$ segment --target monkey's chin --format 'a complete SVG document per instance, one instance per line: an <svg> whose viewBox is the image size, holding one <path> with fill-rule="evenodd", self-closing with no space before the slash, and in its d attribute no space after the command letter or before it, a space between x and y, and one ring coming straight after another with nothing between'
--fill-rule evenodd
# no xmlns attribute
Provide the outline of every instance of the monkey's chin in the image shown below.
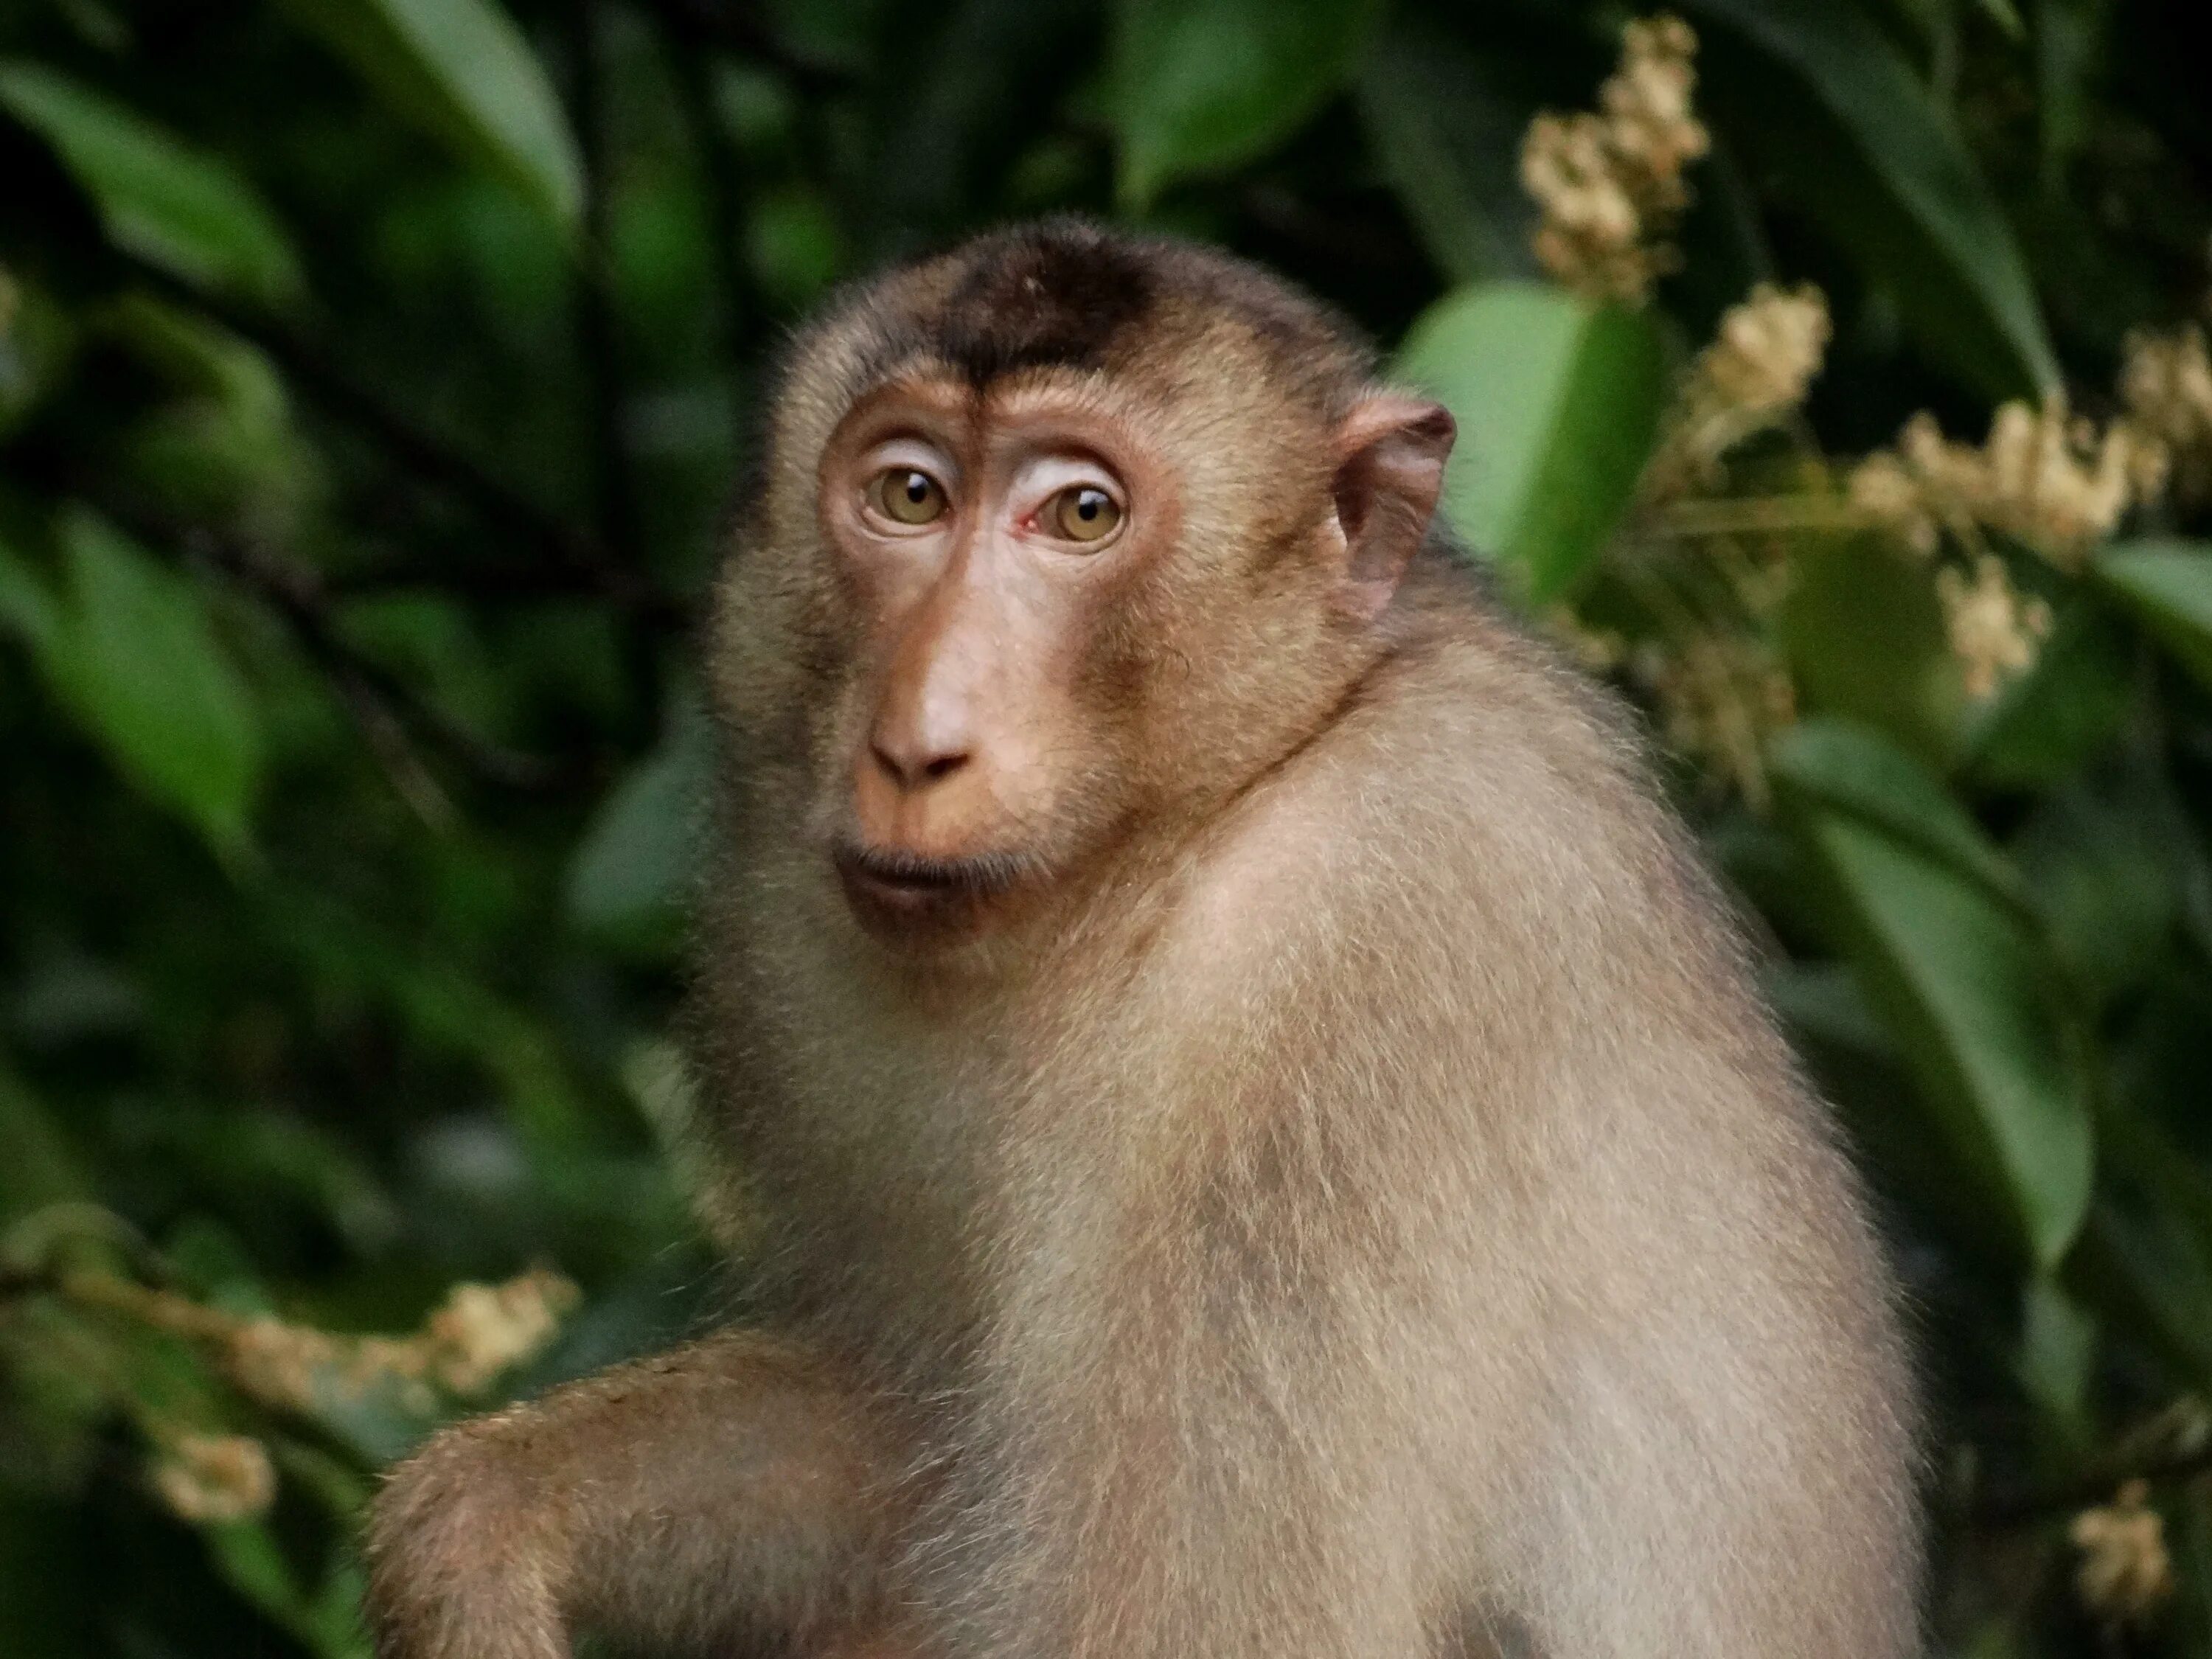
<svg viewBox="0 0 2212 1659"><path fill-rule="evenodd" d="M832 858L848 906L865 928L880 938L900 942L923 942L966 935L986 930L1035 872L1032 861L1015 854L994 854L955 858L933 858L900 849L872 848L844 842L835 848Z"/></svg>

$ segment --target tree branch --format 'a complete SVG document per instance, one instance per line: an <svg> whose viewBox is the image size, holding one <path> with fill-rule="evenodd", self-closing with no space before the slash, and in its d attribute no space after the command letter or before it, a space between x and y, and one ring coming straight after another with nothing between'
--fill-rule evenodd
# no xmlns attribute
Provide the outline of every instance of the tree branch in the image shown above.
<svg viewBox="0 0 2212 1659"><path fill-rule="evenodd" d="M1992 1531L2020 1527L2108 1501L2118 1489L2130 1480L2157 1482L2187 1480L2212 1471L2212 1434L2192 1396L2185 1396L2127 1434L2084 1474L2052 1485L2000 1487L1978 1495L1970 1516L1976 1525Z"/></svg>
<svg viewBox="0 0 2212 1659"><path fill-rule="evenodd" d="M845 70L810 59L787 47L748 3L718 3L716 0L648 0L648 7L674 34L693 47L714 46L763 63L786 76L802 91L817 94L848 89L856 83L856 77Z"/></svg>
<svg viewBox="0 0 2212 1659"><path fill-rule="evenodd" d="M306 654L333 680L382 759L395 732L411 732L435 746L479 777L508 789L536 793L568 787L580 780L580 769L513 750L489 740L417 694L396 675L343 638L318 573L306 566L243 542L222 540L202 528L180 532L186 550L240 583L269 605L286 624ZM413 786L396 778L403 793L420 811L428 805Z"/></svg>
<svg viewBox="0 0 2212 1659"><path fill-rule="evenodd" d="M267 316L202 292L137 259L128 260L136 278L185 307L200 312L263 350L325 411L371 437L417 480L461 498L540 548L552 565L566 574L570 591L592 593L629 608L650 610L667 605L635 568L627 568L596 538L579 532L490 472L477 459L422 426L357 381L309 337Z"/></svg>

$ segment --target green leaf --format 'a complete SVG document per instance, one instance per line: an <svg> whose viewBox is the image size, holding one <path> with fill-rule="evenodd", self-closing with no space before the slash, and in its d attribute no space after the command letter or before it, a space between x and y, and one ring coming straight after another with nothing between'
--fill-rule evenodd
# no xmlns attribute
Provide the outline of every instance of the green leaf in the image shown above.
<svg viewBox="0 0 2212 1659"><path fill-rule="evenodd" d="M164 567L105 520L82 508L64 513L58 527L67 577L59 623L43 661L54 688L140 787L192 821L220 854L234 860L247 846L248 816L262 767L262 736L257 711L246 686L216 639L204 595L195 585Z"/></svg>
<svg viewBox="0 0 2212 1659"><path fill-rule="evenodd" d="M61 627L60 602L40 573L24 556L3 539L0 539L0 624L16 635L36 653L42 655L52 649Z"/></svg>
<svg viewBox="0 0 2212 1659"><path fill-rule="evenodd" d="M76 344L76 330L71 318L43 288L0 266L0 439L18 428L38 405L65 381Z"/></svg>
<svg viewBox="0 0 2212 1659"><path fill-rule="evenodd" d="M1121 0L1115 11L1109 73L1112 118L1121 142L1118 192L1126 207L1141 210L1174 179L1225 172L1260 156L1297 130L1343 82L1376 12L1374 0Z"/></svg>
<svg viewBox="0 0 2212 1659"><path fill-rule="evenodd" d="M44 1103L33 1096L12 1071L0 1063L0 1167L7 1175L0 1182L0 1228L48 1204L86 1200L92 1189L71 1146Z"/></svg>
<svg viewBox="0 0 2212 1659"><path fill-rule="evenodd" d="M1469 287L1446 296L1415 322L1397 356L1395 374L1442 400L1459 422L1460 434L1446 477L1443 506L1449 523L1470 546L1516 570L1530 599L1540 603L1565 592L1597 558L1618 526L1652 448L1668 392L1664 350L1651 322L1644 315L1615 307L1595 307L1548 284L1516 282Z"/></svg>
<svg viewBox="0 0 2212 1659"><path fill-rule="evenodd" d="M683 906L701 845L712 774L712 740L704 720L695 711L679 717L665 743L623 779L596 813L569 868L567 889L569 913L580 927L602 937L647 945L673 943L681 934Z"/></svg>
<svg viewBox="0 0 2212 1659"><path fill-rule="evenodd" d="M2094 575L2199 678L2212 686L2212 544L2170 539L2142 541L2111 547L2097 557L2091 567Z"/></svg>
<svg viewBox="0 0 2212 1659"><path fill-rule="evenodd" d="M1847 0L1798 0L1782 7L1765 0L1689 0L1687 9L1721 27L1710 32L1702 99L1739 154L1758 167L1893 293L1924 346L1988 396L2007 396L2057 386L2061 378L2024 258L1986 180L1940 106L1884 33Z"/></svg>
<svg viewBox="0 0 2212 1659"><path fill-rule="evenodd" d="M573 240L580 223L583 184L581 158L557 98L519 27L493 0L283 0L288 10L355 66L401 116L467 161L505 179L522 192L563 234Z"/></svg>
<svg viewBox="0 0 2212 1659"><path fill-rule="evenodd" d="M289 398L277 369L259 349L200 315L144 294L129 294L94 313L97 334L124 346L184 394L133 419L117 443L112 465L145 499L177 520L243 522L260 535L279 537L295 527L320 483L319 458L291 422Z"/></svg>
<svg viewBox="0 0 2212 1659"><path fill-rule="evenodd" d="M2076 1450L2089 1442L2088 1389L2094 1378L2097 1351L2095 1319L2051 1279L2039 1276L2030 1280L2023 1289L2020 1349L2014 1368L2023 1389Z"/></svg>
<svg viewBox="0 0 2212 1659"><path fill-rule="evenodd" d="M2114 736L2134 704L2136 687L2127 629L2094 604L2061 604L2054 627L2028 671L2008 682L1974 720L1967 741L1967 759L1976 779L2002 787L2039 787L2055 784L2077 771Z"/></svg>
<svg viewBox="0 0 2212 1659"><path fill-rule="evenodd" d="M362 1574L349 1556L341 1557L319 1589L312 1595L302 1589L268 1523L259 1521L239 1521L202 1528L216 1571L236 1592L304 1644L319 1659L370 1659L371 1645L357 1614Z"/></svg>
<svg viewBox="0 0 2212 1659"><path fill-rule="evenodd" d="M121 248L197 286L239 294L272 306L295 297L302 287L299 266L284 233L252 188L225 164L145 120L129 108L40 64L0 60L0 106L51 144L77 183L94 198L108 236Z"/></svg>
<svg viewBox="0 0 2212 1659"><path fill-rule="evenodd" d="M1521 137L1538 105L1514 64L1471 51L1430 19L1403 15L1393 18L1364 55L1357 82L1358 105L1371 148L1435 264L1447 276L1462 282L1535 274L1529 239L1537 215L1520 181L1517 163Z"/></svg>
<svg viewBox="0 0 2212 1659"><path fill-rule="evenodd" d="M2212 1385L2212 1187L2196 1159L2153 1121L2125 1103L2115 1103L2104 1112L2110 1193L2099 1198L2065 1278L2093 1306L2127 1328L2177 1372L2185 1385L2199 1390Z"/></svg>
<svg viewBox="0 0 2212 1659"><path fill-rule="evenodd" d="M1993 897L2026 915L2026 903L2018 878L1968 812L1934 775L1905 750L1856 723L1835 720L1807 720L1791 732L1773 759L1801 798L1826 811L1850 814L1976 881Z"/></svg>
<svg viewBox="0 0 2212 1659"><path fill-rule="evenodd" d="M1907 558L1881 537L1862 535L1823 541L1790 562L1790 586L1780 618L1779 637L1807 710L1870 725L1924 760L1941 764L1956 743L1964 694L1955 655L1950 649L1937 594L1924 563Z"/></svg>
<svg viewBox="0 0 2212 1659"><path fill-rule="evenodd" d="M1840 944L1875 1008L1894 1033L1972 1194L1994 1218L2006 1242L2031 1264L2046 1267L2063 1259L2081 1223L2090 1193L2094 1145L2079 1038L2031 919L2007 895L2014 886L2000 858L1930 775L1869 732L1814 721L1778 744L1771 768L1779 796L1827 891Z"/></svg>
<svg viewBox="0 0 2212 1659"><path fill-rule="evenodd" d="M2089 136L2094 123L2095 88L2112 11L2104 0L2041 0L2036 8L2033 46L2042 181L2046 191L2056 196L2063 187L2067 166Z"/></svg>
<svg viewBox="0 0 2212 1659"><path fill-rule="evenodd" d="M2146 778L2106 766L2081 784L2044 796L2010 841L2009 850L2033 896L2052 954L2081 994L2102 1007L2130 990L2151 984L2170 961L2170 944L2183 912L2176 859Z"/></svg>

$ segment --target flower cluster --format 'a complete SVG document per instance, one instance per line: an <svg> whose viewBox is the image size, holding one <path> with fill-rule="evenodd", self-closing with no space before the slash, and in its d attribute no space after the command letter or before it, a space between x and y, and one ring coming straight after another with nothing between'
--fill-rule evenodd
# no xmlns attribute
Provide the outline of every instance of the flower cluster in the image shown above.
<svg viewBox="0 0 2212 1659"><path fill-rule="evenodd" d="M2140 1620L2169 1596L2174 1589L2172 1567L2159 1513L2148 1506L2146 1483L2133 1480L2123 1486L2111 1505L2084 1510L2073 1517L2069 1534L2082 1553L2076 1574L2076 1586L2085 1606L2114 1621Z"/></svg>
<svg viewBox="0 0 2212 1659"><path fill-rule="evenodd" d="M1692 109L1696 40L1690 27L1671 15L1627 23L1619 67L1601 88L1600 112L1538 115L1525 137L1521 160L1522 183L1543 212L1533 246L1540 261L1559 281L1593 297L1642 301L1658 276L1674 268L1680 258L1665 239L1688 198L1683 171L1710 148L1709 136Z"/></svg>
<svg viewBox="0 0 2212 1659"><path fill-rule="evenodd" d="M2033 663L2039 641L2049 632L2052 620L2048 605L2039 599L2023 599L2010 580L2002 559L1985 554L1978 560L1972 580L1959 568L1947 567L1937 573L1936 581L1951 649L1961 665L1967 695L1978 699L1992 695L2005 677L2023 671Z"/></svg>
<svg viewBox="0 0 2212 1659"><path fill-rule="evenodd" d="M2116 422L2100 433L2091 422L2071 416L2063 393L2052 393L2038 407L2016 400L2001 406L1980 448L1946 440L1932 417L1923 412L1907 422L1893 452L1879 452L1860 463L1848 482L1851 502L1870 519L1893 530L1917 551L1933 555L1946 531L1970 542L1983 527L2014 537L2064 568L2075 568L2093 544L2110 534L2130 504L2156 494L2164 476L2165 447L2129 422Z"/></svg>
<svg viewBox="0 0 2212 1659"><path fill-rule="evenodd" d="M2094 422L2075 412L2063 391L2001 405L1980 444L1951 439L1925 411L1906 422L1893 445L1838 470L1796 417L1824 362L1832 334L1827 301L1817 287L1761 284L1728 312L1682 380L1641 480L1618 574L1647 609L1635 642L1559 622L1553 631L1595 671L1625 670L1656 702L1670 742L1758 801L1765 738L1794 717L1793 684L1773 625L1801 538L1881 529L1931 562L1949 651L1969 696L1984 699L2030 665L2053 623L2050 605L2015 586L2010 544L2069 574L2136 508L2168 489L2212 501L2212 351L2203 327L2130 337L2117 390L2118 417ZM1620 62L1593 112L1538 115L1522 143L1522 180L1543 212L1534 250L1553 278L1588 297L1640 303L1679 258L1670 239L1688 198L1685 171L1710 145L1694 109L1696 37L1680 20L1662 15L1627 24ZM1737 497L1723 463L1750 437L1794 424L1804 444L1798 465L1758 471L1776 494Z"/></svg>
<svg viewBox="0 0 2212 1659"><path fill-rule="evenodd" d="M445 1303L429 1317L421 1340L428 1349L430 1372L449 1390L464 1395L482 1393L501 1373L542 1352L557 1333L562 1318L574 1307L580 1294L573 1283L549 1271L537 1270L495 1286L466 1282L453 1286Z"/></svg>
<svg viewBox="0 0 2212 1659"><path fill-rule="evenodd" d="M1762 641L1751 635L1717 630L1692 635L1671 649L1646 646L1632 658L1632 671L1657 702L1667 742L1681 753L1694 756L1753 803L1762 803L1767 792L1763 757L1767 738L1796 719L1796 687L1786 669Z"/></svg>
<svg viewBox="0 0 2212 1659"><path fill-rule="evenodd" d="M2191 501L2212 500L2212 359L2203 329L2190 325L2166 337L2139 333L2129 337L2118 382L2119 393L2138 428L2163 445L2172 458L2176 491Z"/></svg>
<svg viewBox="0 0 2212 1659"><path fill-rule="evenodd" d="M566 1278L541 1267L496 1285L457 1284L417 1332L402 1336L340 1334L266 1316L243 1318L166 1291L150 1290L105 1273L70 1274L63 1282L64 1292L80 1303L112 1310L204 1346L240 1391L267 1407L298 1413L312 1410L325 1387L356 1394L396 1384L407 1407L427 1414L437 1407L432 1385L463 1396L482 1392L501 1372L543 1352L580 1296Z"/></svg>
<svg viewBox="0 0 2212 1659"><path fill-rule="evenodd" d="M266 1511L275 1495L276 1476L266 1447L258 1440L247 1436L181 1433L167 1441L152 1467L149 1477L157 1497L179 1517L195 1523L218 1523L252 1518Z"/></svg>
<svg viewBox="0 0 2212 1659"><path fill-rule="evenodd" d="M1685 383L1644 482L1646 499L1668 495L1696 484L1711 485L1719 459L1742 441L1776 424L1799 407L1822 365L1832 330L1825 296L1809 283L1788 291L1762 283L1724 314L1714 340L1700 352Z"/></svg>
<svg viewBox="0 0 2212 1659"><path fill-rule="evenodd" d="M345 1337L264 1316L242 1322L226 1334L221 1346L226 1369L238 1388L260 1401L285 1409L306 1410L314 1403L319 1381L329 1377L343 1389L360 1393L381 1383L398 1385L412 1407L427 1411L434 1406L425 1385L434 1383L457 1395L481 1394L501 1372L542 1352L580 1297L573 1282L539 1268L495 1286L466 1282L453 1286L419 1332L404 1337Z"/></svg>

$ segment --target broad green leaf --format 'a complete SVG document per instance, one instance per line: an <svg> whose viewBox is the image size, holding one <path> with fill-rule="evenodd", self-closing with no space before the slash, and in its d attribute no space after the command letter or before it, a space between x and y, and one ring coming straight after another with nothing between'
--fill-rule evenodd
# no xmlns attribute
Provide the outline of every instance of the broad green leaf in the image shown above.
<svg viewBox="0 0 2212 1659"><path fill-rule="evenodd" d="M370 1659L371 1644L357 1614L361 1574L348 1555L335 1564L330 1581L313 1595L302 1589L268 1523L261 1521L238 1521L203 1528L215 1568L234 1589L292 1635L319 1659Z"/></svg>
<svg viewBox="0 0 2212 1659"><path fill-rule="evenodd" d="M1701 98L1735 147L1892 292L1925 346L1986 395L2008 396L2057 386L2061 379L2029 274L2013 232L1965 143L1889 38L1848 0L1689 0L1687 10L1711 24Z"/></svg>
<svg viewBox="0 0 2212 1659"><path fill-rule="evenodd" d="M47 1204L86 1198L92 1189L74 1152L45 1103L33 1095L15 1073L0 1062L0 1229Z"/></svg>
<svg viewBox="0 0 2212 1659"><path fill-rule="evenodd" d="M815 301L837 276L843 254L840 231L830 203L818 194L799 189L766 193L753 203L746 226L746 252L752 272L766 295L778 305L794 311Z"/></svg>
<svg viewBox="0 0 2212 1659"><path fill-rule="evenodd" d="M1461 282L1535 274L1528 242L1537 214L1518 177L1520 141L1538 102L1513 64L1469 50L1430 19L1403 14L1392 19L1364 54L1356 85L1358 107L1372 149L1436 265L1449 276Z"/></svg>
<svg viewBox="0 0 2212 1659"><path fill-rule="evenodd" d="M583 185L581 159L558 99L520 28L495 0L283 0L287 9L354 66L402 116L471 162L484 167L517 187L566 237L574 238L580 221Z"/></svg>
<svg viewBox="0 0 2212 1659"><path fill-rule="evenodd" d="M188 310L143 293L127 294L98 313L98 325L180 387L218 400L242 422L267 428L283 425L289 417L289 400L282 378L265 354L229 330Z"/></svg>
<svg viewBox="0 0 2212 1659"><path fill-rule="evenodd" d="M0 625L17 635L35 652L43 654L52 648L61 626L60 600L24 555L3 539L0 539Z"/></svg>
<svg viewBox="0 0 2212 1659"><path fill-rule="evenodd" d="M0 60L0 106L52 145L71 175L94 201L107 234L118 246L191 283L276 305L295 296L302 285L299 266L282 228L252 187L224 163L143 118L130 108L39 64Z"/></svg>
<svg viewBox="0 0 2212 1659"><path fill-rule="evenodd" d="M2091 133L2094 120L2094 91L2113 10L2102 0L2040 0L2035 9L2033 50L2036 76L2036 106L2043 184L2053 194L2063 189L2068 164Z"/></svg>
<svg viewBox="0 0 2212 1659"><path fill-rule="evenodd" d="M549 1166L595 1144L593 1103L579 1091L570 1060L544 1023L452 963L427 955L416 945L311 890L265 892L258 924L289 949L299 968L319 982L373 1000L404 1024L411 1041L427 1051L468 1056L486 1073L518 1139L540 1164Z"/></svg>
<svg viewBox="0 0 2212 1659"><path fill-rule="evenodd" d="M2124 626L2094 604L2061 604L2054 627L2027 672L2012 679L1976 717L1967 738L1966 758L1976 779L2013 788L2049 786L2078 771L2114 735L2135 702L2130 643Z"/></svg>
<svg viewBox="0 0 2212 1659"><path fill-rule="evenodd" d="M1069 117L1094 130L1108 125L1108 76L1099 71L1099 39L1111 10L1089 0L945 0L940 5L897 8L890 58L896 72L877 77L871 122L880 136L866 159L859 195L845 192L835 222L849 225L878 258L892 250L916 251L973 220L982 181L1002 178L1010 186L1018 155L1055 123L1041 119L1079 64L1082 78L1070 94ZM776 191L787 200L815 195L828 180L792 179ZM739 123L761 137L767 111L754 99L755 109ZM787 118L777 150L787 155L793 141ZM748 215L758 213L758 197L749 202Z"/></svg>
<svg viewBox="0 0 2212 1659"><path fill-rule="evenodd" d="M2100 1197L2067 1270L2066 1279L2093 1307L2125 1326L2177 1371L2185 1385L2199 1390L2212 1385L2212 1186L2196 1161L2158 1125L2124 1103L2110 1105L2103 1115L2111 1192Z"/></svg>
<svg viewBox="0 0 2212 1659"><path fill-rule="evenodd" d="M1937 594L1924 564L1902 556L1877 536L1823 538L1790 562L1790 588L1780 617L1780 641L1808 711L1870 725L1930 763L1942 764L1955 744L1965 697L1956 659L1949 647Z"/></svg>
<svg viewBox="0 0 2212 1659"><path fill-rule="evenodd" d="M2172 539L2142 541L2112 547L2097 557L2091 568L2098 580L2141 619L2144 626L2199 678L2212 685L2212 544Z"/></svg>
<svg viewBox="0 0 2212 1659"><path fill-rule="evenodd" d="M694 714L678 719L665 743L623 778L597 811L569 867L566 894L570 915L583 928L603 936L643 945L671 942L679 933L684 902L697 862L711 779L711 739L702 719Z"/></svg>
<svg viewBox="0 0 2212 1659"><path fill-rule="evenodd" d="M105 520L83 509L71 509L58 524L67 577L58 625L44 663L58 691L140 787L189 818L222 854L233 858L246 848L250 811L262 764L262 732L252 696L216 638L203 593L191 581L165 568Z"/></svg>
<svg viewBox="0 0 2212 1659"><path fill-rule="evenodd" d="M130 294L94 313L94 325L101 335L125 347L183 393L134 419L118 443L117 470L174 519L244 523L258 534L279 538L292 531L321 483L319 457L292 422L287 390L275 367L260 349L217 324L149 295Z"/></svg>
<svg viewBox="0 0 2212 1659"><path fill-rule="evenodd" d="M1814 721L1784 738L1771 759L1778 793L1827 891L1840 941L1872 1004L1893 1032L1970 1188L2027 1262L2046 1267L2062 1260L2079 1229L2089 1195L2094 1152L2087 1088L2073 1018L2057 1001L2056 978L2030 918L2004 896L2011 884L1998 857L1931 776L1871 732Z"/></svg>
<svg viewBox="0 0 2212 1659"><path fill-rule="evenodd" d="M1800 797L1823 808L1863 818L1883 832L1972 878L1998 901L2024 912L2025 902L2018 878L1968 812L1936 778L1906 751L1854 722L1824 719L1806 720L1792 731L1774 759Z"/></svg>
<svg viewBox="0 0 2212 1659"><path fill-rule="evenodd" d="M1395 363L1395 375L1442 400L1459 422L1459 436L1446 476L1443 508L1452 528L1477 552L1497 559L1517 573L1530 599L1544 602L1565 592L1597 558L1620 523L1653 446L1668 393L1665 355L1649 319L1616 307L1594 307L1554 287L1534 283L1504 283L1462 289L1437 303L1411 328Z"/></svg>
<svg viewBox="0 0 2212 1659"><path fill-rule="evenodd" d="M2014 1368L2024 1391L2075 1449L2085 1447L2089 1438L2088 1394L2097 1358L2096 1321L2053 1280L2039 1275L2026 1285L2022 1296L2020 1348Z"/></svg>
<svg viewBox="0 0 2212 1659"><path fill-rule="evenodd" d="M2079 993L2101 1007L2136 988L2148 986L2170 961L2171 941L2183 910L2173 848L2168 844L2160 817L2142 781L2107 767L2083 782L2044 796L2008 842L2008 850L2033 895L2049 946Z"/></svg>
<svg viewBox="0 0 2212 1659"><path fill-rule="evenodd" d="M885 17L893 11L894 0L767 0L762 9L776 38L803 59L859 72L866 70L871 52L879 43Z"/></svg>
<svg viewBox="0 0 2212 1659"><path fill-rule="evenodd" d="M66 377L76 342L71 318L43 288L0 266L0 439L15 428Z"/></svg>
<svg viewBox="0 0 2212 1659"><path fill-rule="evenodd" d="M1121 142L1117 191L1127 207L1141 210L1175 179L1225 172L1260 156L1297 130L1343 82L1376 11L1375 0L1121 0L1115 11L1109 72L1112 119Z"/></svg>

